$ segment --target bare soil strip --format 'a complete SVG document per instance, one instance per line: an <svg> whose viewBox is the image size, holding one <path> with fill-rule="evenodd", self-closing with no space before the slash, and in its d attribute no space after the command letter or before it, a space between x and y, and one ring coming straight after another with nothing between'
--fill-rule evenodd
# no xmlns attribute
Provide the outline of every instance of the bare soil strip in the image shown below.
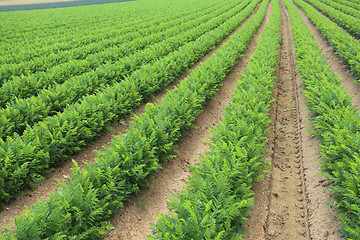
<svg viewBox="0 0 360 240"><path fill-rule="evenodd" d="M292 55L292 50L291 37L287 17L284 12L284 8L282 8L282 20L281 27L282 44L280 48L277 103L275 139L272 162L273 167L270 184L269 211L265 235L265 239L310 239L307 212L307 205L305 192L301 137L299 119L299 110L294 70L294 59Z"/></svg>
<svg viewBox="0 0 360 240"><path fill-rule="evenodd" d="M249 219L248 231L252 236L245 239L311 239L322 240L329 239L334 240L340 238L337 232L339 222L336 214L326 204L331 201L331 193L328 189L329 184L324 177L320 175L321 169L317 160L321 158L318 141L310 135L311 126L309 122L311 114L307 110L303 93L304 88L295 69L294 49L289 19L285 8L282 4L282 15L281 30L283 43L280 49L279 65L276 74L279 78L277 82L278 88L273 94L277 100L270 111L270 117L273 122L269 136L268 147L270 151L269 157L273 165L273 175L269 176L254 186L255 198L255 207Z"/></svg>
<svg viewBox="0 0 360 240"><path fill-rule="evenodd" d="M132 114L117 125L113 127L113 130L101 136L94 141L93 145L86 147L80 152L68 158L74 160L78 163L80 168L83 168L87 162L87 164L92 164L97 156L96 151L102 151L104 145L109 146L113 135L124 134L130 126L135 115L140 115L145 112L145 108L148 103L154 103L161 99L167 92L175 87L201 63L210 57L213 53L217 52L217 49L225 42L246 22L250 19L257 10L259 6L259 4L253 14L242 24L212 50L190 68L188 72L181 77L176 81L167 86L167 88L155 95L152 99L141 105L136 109L135 109L133 114ZM11 220L16 216L21 215L26 208L26 206L31 206L35 204L40 200L48 198L49 194L55 191L58 186L57 178L65 183L66 179L65 176L71 176L72 174L71 169L73 166L72 160L61 166L51 173L45 176L45 180L37 184L35 190L31 189L26 189L22 195L17 197L15 200L7 204L0 212L0 229L5 226L15 227L15 225ZM147 227L150 226L148 222Z"/></svg>
<svg viewBox="0 0 360 240"><path fill-rule="evenodd" d="M312 23L310 20L302 10L298 8L301 15L303 19L313 35L315 40L319 46L322 51L325 58L333 71L342 79L342 83L344 87L350 95L354 95L352 100L353 104L359 106L360 104L360 88L359 81L354 76L350 75L350 69L346 65L346 64L341 62L341 58L335 54L328 42L323 38L321 34Z"/></svg>
<svg viewBox="0 0 360 240"><path fill-rule="evenodd" d="M18 5L27 4L45 3L60 2L77 1L75 0L0 0L0 6Z"/></svg>
<svg viewBox="0 0 360 240"><path fill-rule="evenodd" d="M168 210L166 202L170 197L172 193L178 194L185 185L189 177L188 164L196 164L197 160L197 156L201 156L210 149L204 142L208 141L209 130L214 128L216 123L220 122L226 105L230 104L231 90L236 87L239 77L237 73L241 72L248 64L248 60L255 50L257 42L263 30L269 19L271 11L271 5L269 5L265 19L255 34L246 51L244 52L245 56L234 66L234 70L224 79L223 83L218 92L204 108L203 113L194 121L195 127L188 131L188 135L182 138L178 144L178 152L175 158L168 162L163 164L163 168L155 175L152 187L147 189L143 189L143 193L138 195L133 202L127 204L124 211L122 211L113 218L112 223L115 229L108 232L103 239L146 239L146 236L151 234L150 223L155 223L157 219L155 215L166 214ZM207 57L211 55L211 52Z"/></svg>
<svg viewBox="0 0 360 240"><path fill-rule="evenodd" d="M302 117L301 127L304 158L305 177L308 203L308 210L311 238L315 240L336 240L341 239L337 231L339 228L339 219L337 215L327 204L333 200L331 192L329 190L330 184L327 179L319 174L322 172L320 163L314 164L310 163L318 160L322 161L324 160L320 154L319 143L315 137L311 137L310 133L311 127L309 121L311 116L305 104L305 98L302 92L304 88L299 77L297 77L299 98L300 102L300 113ZM347 73L347 69L343 63L341 63L339 57L335 56L329 45L327 43L322 37L320 33L310 21L303 11L298 8L301 15L310 30L328 62L332 70L339 75L343 80L344 87L349 87L348 92L350 94L358 94L360 89L354 82L355 78ZM360 103L359 95L353 98L353 103L358 104Z"/></svg>

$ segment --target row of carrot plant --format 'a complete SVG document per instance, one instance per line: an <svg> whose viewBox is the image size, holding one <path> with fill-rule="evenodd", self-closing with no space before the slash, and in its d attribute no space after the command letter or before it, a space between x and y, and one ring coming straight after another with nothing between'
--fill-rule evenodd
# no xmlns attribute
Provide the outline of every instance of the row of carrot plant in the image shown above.
<svg viewBox="0 0 360 240"><path fill-rule="evenodd" d="M0 154L0 203L7 202L32 181L37 181L45 173L50 171L52 167L59 165L72 154L78 151L96 137L102 134L113 124L126 116L143 101L147 99L173 81L235 29L252 13L260 0L254 1L248 0L239 5L244 6L251 2L246 8L216 28L204 34L195 40L184 45L177 51L173 52L151 64L145 66L132 74L129 78L106 88L94 95L88 95L79 102L69 106L61 113L45 120L27 129L21 137L17 135L7 138L6 142L1 141Z"/></svg>
<svg viewBox="0 0 360 240"><path fill-rule="evenodd" d="M8 69L12 69L8 73L13 79L5 83L0 89L0 106L4 107L10 100L19 99L35 95L40 91L45 88L51 87L53 89L65 82L77 81L81 78L85 78L97 76L101 72L106 71L111 73L115 72L114 67L116 67L116 71L124 75L128 74L124 69L130 70L131 69L135 70L137 66L150 62L158 57L153 52L160 51L155 48L162 48L172 39L184 34L183 38L187 40L186 34L189 34L190 30L201 25L210 28L218 25L205 24L209 21L221 15L226 20L226 14L230 9L235 15L237 8L235 7L237 2L221 7L217 7L208 9L199 13L173 20L168 23L158 26L153 23L153 27L129 33L121 36L115 40L117 42L115 46L103 49L99 48L99 52L87 55L85 53L84 58L76 60L78 53L77 49L73 49L71 54L66 53L68 57L64 57L66 60L57 61L64 55L60 53L54 55L59 57L50 56L43 58L38 58L38 62L42 69L34 74L14 78L13 74L16 69L10 66ZM17 70L26 71L26 68L20 67ZM46 59L48 58L54 59L52 63ZM2 71L6 76L6 67ZM78 50L82 53L83 48ZM40 64L43 62L47 62L47 64ZM34 67L39 64L34 63ZM52 64L56 65L51 68Z"/></svg>
<svg viewBox="0 0 360 240"><path fill-rule="evenodd" d="M118 59L115 63L110 63L102 66L94 71L81 76L72 78L61 84L57 84L47 89L42 90L38 96L25 99L18 99L11 105L0 111L1 117L0 137L4 139L8 136L11 136L15 132L21 135L27 126L31 126L49 116L57 114L70 104L70 105L81 99L84 95L96 93L98 90L103 89L108 85L112 85L119 82L136 70L142 67L150 64L157 59L165 56L171 52L176 50L183 45L194 40L203 34L225 22L231 16L235 15L247 5L250 1L246 1L235 7L231 5L213 12L212 14L203 16L196 19L188 24L181 25L169 30L172 34L159 43L148 46L145 49L127 57ZM25 84L29 88L32 84ZM33 84L38 84L34 79ZM184 27L184 32L180 31Z"/></svg>
<svg viewBox="0 0 360 240"><path fill-rule="evenodd" d="M333 8L327 4L324 3L320 1L314 0L304 0L314 6L316 8L332 20L345 29L351 34L356 37L360 37L360 19L346 14L340 11Z"/></svg>
<svg viewBox="0 0 360 240"><path fill-rule="evenodd" d="M359 80L360 76L360 47L359 40L355 39L351 36L344 30L333 22L321 14L315 9L310 5L306 3L302 0L293 0L306 14L314 24L319 31L322 35L332 46L338 55L346 62L350 69L352 74L356 76Z"/></svg>
<svg viewBox="0 0 360 240"><path fill-rule="evenodd" d="M334 1L341 4L352 8L358 10L360 10L360 4L359 6L358 2L353 2L346 0L332 0Z"/></svg>
<svg viewBox="0 0 360 240"><path fill-rule="evenodd" d="M159 38L160 43L151 44L142 51L139 51L132 55L119 59L114 63L106 64L87 74L72 78L66 81L62 84L57 84L47 89L40 91L39 95L25 99L18 99L11 105L0 111L1 115L0 122L0 137L5 140L6 136L12 136L14 132L21 135L27 126L31 126L47 117L61 113L69 104L73 104L87 94L93 94L109 85L112 85L121 82L127 76L134 72L138 69L176 50L183 45L194 40L205 33L218 26L243 9L250 2L247 0L235 7L231 5L213 12L213 13L196 19L187 24L177 26L169 30L171 35L164 39ZM36 85L39 83L35 80L31 82ZM27 88L30 88L31 84L26 84ZM184 32L180 31L184 28Z"/></svg>
<svg viewBox="0 0 360 240"><path fill-rule="evenodd" d="M8 87L6 89L11 89L23 82L29 82L33 81L43 83L50 81L63 82L71 76L75 76L86 72L108 62L113 62L127 53L131 53L136 51L151 43L155 43L159 41L175 31L176 27L180 25L187 26L185 23L199 17L210 13L219 7L216 6L212 8L200 11L194 14L190 14L182 15L178 18L175 17L171 18L167 17L168 21L161 24L155 19L147 23L147 27L144 28L144 24L133 25L127 29L122 28L116 31L116 37L91 44L69 49L68 51L61 51L46 56L42 56L18 63L13 63L3 64L0 70L0 83L7 82ZM38 89L44 87L40 83ZM179 32L184 31L180 27ZM29 90L29 94L33 93ZM14 95L18 95L15 91ZM21 85L26 89L28 88Z"/></svg>
<svg viewBox="0 0 360 240"><path fill-rule="evenodd" d="M121 35L158 24L165 23L183 16L205 10L208 8L218 6L218 4L207 4L204 6L194 6L191 11L188 8L180 7L175 12L173 7L166 11L150 11L146 9L137 14L125 14L117 8L113 8L109 9L104 7L98 9L102 10L105 8L108 12L99 11L99 13L93 13L89 20L89 12L86 16L76 11L77 16L70 11L65 13L61 11L64 16L56 16L54 21L41 21L51 25L44 29L42 27L39 32L31 31L27 34L21 35L25 30L20 28L26 24L15 24L9 23L1 28L0 33L4 34L0 42L0 63L19 63L26 60L31 60L38 57L43 57L63 51L68 51L86 45L99 43L105 40L108 41ZM74 18L74 14L77 18L74 22L74 27L63 19ZM42 19L37 14L35 18L32 13L32 19ZM16 29L8 30L7 26L16 27ZM12 33L16 34L13 38L9 37ZM130 8L127 12L135 12ZM123 10L124 6L123 4L119 6ZM50 26L57 26L55 29ZM25 29L32 29L30 26ZM56 24L60 20L61 24ZM22 14L21 20L24 21ZM73 36L82 36L77 38ZM50 28L49 32L45 31ZM85 22L81 25L81 21Z"/></svg>
<svg viewBox="0 0 360 240"><path fill-rule="evenodd" d="M334 8L341 11L346 14L350 15L355 18L360 19L360 11L351 7L347 6L332 0L320 0L324 3L325 3Z"/></svg>
<svg viewBox="0 0 360 240"><path fill-rule="evenodd" d="M275 85L274 74L278 61L279 51L280 27L281 13L278 1L272 0L272 14L269 21L258 42L254 55L249 61L249 65L243 72L231 99L231 104L225 108L223 120L214 130L209 144L210 150L200 160L198 165L191 167L191 177L185 190L178 196L173 196L168 205L171 211L165 215L161 215L153 228L153 239L242 239L244 235L242 226L246 224L246 219L253 205L253 192L251 188L256 181L261 178L261 174L269 164L264 158L266 150L265 145L270 122L268 114L272 101L272 93Z"/></svg>
<svg viewBox="0 0 360 240"><path fill-rule="evenodd" d="M36 45L41 46L40 43L48 43L43 41L50 43L65 41L65 39L70 40L70 36L77 32L82 35L89 34L90 28L95 36L101 33L111 32L115 28L129 27L133 24L142 23L142 21L151 20L158 18L163 18L171 14L175 16L181 16L178 14L189 12L189 9L183 6L178 6L179 13L175 12L173 8L161 8L151 9L151 4L139 4L134 8L131 3L123 3L115 5L102 5L100 8L95 6L85 6L81 8L76 8L56 9L44 11L25 11L21 12L21 18L19 18L19 12L1 12L4 19L0 24L1 28L0 33L1 39L1 43L7 46L15 45L27 42L31 45ZM218 2L214 1L204 5L196 4L191 11L197 11L218 4ZM37 38L40 42L31 42L32 38Z"/></svg>
<svg viewBox="0 0 360 240"><path fill-rule="evenodd" d="M130 199L133 193L138 193L140 187L148 184L148 177L161 167L161 162L169 158L176 147L176 142L192 124L193 120L200 114L205 103L216 92L217 88L239 58L264 18L269 0L262 2L256 14L228 41L219 48L217 52L204 62L175 88L167 93L156 105L147 105L145 113L135 119L133 125L124 135L114 136L110 147L106 147L104 151L98 153L99 157L93 165L87 165L82 171L77 167L73 168L73 176L50 196L48 200L41 201L25 212L25 217L20 216L15 219L16 229L1 238L8 239L38 239L42 238L61 239L98 239L110 225L108 221L112 213L120 210L123 206L123 202ZM250 7L243 11L244 19L252 13L260 0L250 2ZM182 60L192 56L184 53ZM215 36L206 36L211 39Z"/></svg>
<svg viewBox="0 0 360 240"><path fill-rule="evenodd" d="M344 238L351 239L358 239L360 235L360 174L359 170L360 162L360 114L356 106L352 105L351 98L343 88L341 83L341 79L332 71L324 58L321 50L314 40L313 36L302 19L296 7L289 2L289 0L284 0L290 16L291 21L291 25L295 46L297 66L306 89L305 94L307 104L312 116L311 122L313 127L313 133L321 142L320 149L325 160L322 164L323 173L332 183L331 189L335 201L332 203L339 215L341 224L341 233Z"/></svg>

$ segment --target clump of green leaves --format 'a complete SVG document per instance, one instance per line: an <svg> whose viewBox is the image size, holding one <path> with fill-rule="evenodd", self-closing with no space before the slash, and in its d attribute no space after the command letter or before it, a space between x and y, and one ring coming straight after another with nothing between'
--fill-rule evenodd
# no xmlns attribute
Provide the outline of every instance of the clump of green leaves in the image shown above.
<svg viewBox="0 0 360 240"><path fill-rule="evenodd" d="M279 30L281 15L278 1L272 1L272 16L259 41L253 57L249 61L249 65L244 71L231 99L231 104L225 108L224 119L213 132L210 144L210 150L199 161L199 165L191 166L192 175L185 190L177 196L173 195L168 204L170 211L170 215L161 215L153 226L153 237L147 237L151 239L242 239L245 233L241 226L246 223L246 218L250 212L253 205L253 192L251 188L255 182L262 177L262 173L270 164L262 157L266 151L265 146L269 123L268 113L272 100L272 94L274 83L273 75L277 66L279 39ZM259 11L266 11L267 0L260 6ZM257 21L262 20L262 15L256 14L253 18Z"/></svg>

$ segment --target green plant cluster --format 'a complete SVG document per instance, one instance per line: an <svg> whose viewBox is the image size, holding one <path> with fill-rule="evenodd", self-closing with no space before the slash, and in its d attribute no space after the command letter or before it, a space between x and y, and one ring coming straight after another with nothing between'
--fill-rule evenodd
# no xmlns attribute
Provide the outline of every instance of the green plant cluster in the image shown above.
<svg viewBox="0 0 360 240"><path fill-rule="evenodd" d="M305 24L295 6L287 0L285 2L290 16L297 60L297 65L306 88L305 95L307 104L312 115L311 123L314 129L313 133L321 142L320 148L325 160L322 164L323 173L332 183L331 189L335 200L334 205L339 215L341 223L341 233L344 238L349 239L360 239L360 173L359 169L360 163L360 114L355 106L352 105L351 98L343 88L340 79L330 68L323 56L310 31Z"/></svg>
<svg viewBox="0 0 360 240"><path fill-rule="evenodd" d="M335 9L339 10L346 14L350 15L355 18L360 19L360 11L358 11L358 10L348 6L342 4L332 0L321 0L322 2L327 4Z"/></svg>
<svg viewBox="0 0 360 240"><path fill-rule="evenodd" d="M138 193L140 187L148 184L149 176L160 168L160 162L170 158L176 147L176 143L202 111L204 105L217 90L223 79L240 57L264 18L269 0L265 0L261 5L257 12L238 32L219 48L217 52L204 62L176 87L170 91L156 105L148 104L143 115L135 118L133 126L124 135L114 136L110 147L106 147L104 151L98 153L99 157L93 165L87 165L82 171L77 167L73 168L73 177L69 178L67 183L61 184L62 188L57 190L45 201L41 201L25 213L25 217L21 216L15 218L16 230L7 234L4 239L98 239L109 226L108 221L112 213L121 209L125 200L130 200L133 193ZM261 0L250 2L249 7L245 9L242 15L249 16Z"/></svg>
<svg viewBox="0 0 360 240"><path fill-rule="evenodd" d="M244 232L242 228L253 205L253 192L250 187L261 177L261 174L269 164L264 158L266 138L270 121L268 117L270 106L273 100L272 95L274 83L274 74L278 61L279 54L278 50L280 35L279 31L280 27L281 13L278 1L272 1L272 14L268 24L263 32L253 56L249 61L249 65L243 72L231 99L231 104L225 108L223 121L214 130L209 144L210 150L200 160L198 165L190 167L192 175L185 190L178 196L174 195L168 204L170 210L169 214L160 216L157 223L153 227L154 236L147 239L171 239L175 240L184 239L242 239Z"/></svg>
<svg viewBox="0 0 360 240"><path fill-rule="evenodd" d="M11 12L5 13L1 13L0 32L1 39L0 46L0 63L18 63L38 57L43 57L53 53L57 53L61 51L72 50L84 45L95 44L108 39L110 40L135 29L141 29L141 26L145 27L150 26L149 23L158 24L172 20L190 12L187 8L182 5L164 10L150 11L150 5L138 4L135 9L133 6L122 3L120 12L116 7L109 5L94 8L90 7L60 9L43 11L36 11L16 13ZM196 11L212 6L216 6L218 3L198 5L192 9ZM74 36L82 36L75 39ZM175 12L176 7L178 11Z"/></svg>
<svg viewBox="0 0 360 240"><path fill-rule="evenodd" d="M63 110L66 106L75 102L84 95L94 93L108 84L121 81L124 77L134 71L142 65L155 60L177 49L182 45L195 39L206 32L218 26L230 17L243 9L247 5L242 5L234 7L235 2L224 8L221 8L216 11L211 8L212 14L197 18L189 24L185 24L186 29L191 29L183 34L180 30L183 28L182 24L171 30L172 34L178 33L177 35L162 42L151 46L142 51L111 64L104 65L95 71L82 76L70 79L63 84L59 84L49 89L44 90L40 92L39 96L26 99L19 99L12 105L5 109L1 110L1 114L0 123L1 121L0 136L4 139L16 131L19 135L23 132L27 125L31 126L47 117L55 114ZM34 83L39 84L35 80Z"/></svg>
<svg viewBox="0 0 360 240"><path fill-rule="evenodd" d="M0 89L0 105L3 106L11 99L17 99L7 104L7 108L3 110L4 114L3 126L6 133L0 132L2 138L12 132L18 132L20 135L22 130L17 127L17 124L24 126L33 124L41 119L33 119L31 115L41 115L42 119L61 110L68 104L74 103L84 95L94 93L99 89L120 81L137 69L177 49L186 43L192 41L207 31L220 25L227 19L241 10L235 7L236 2L222 8L216 7L217 10L211 9L203 12L196 16L190 16L188 20L184 22L184 19L174 21L173 27L163 32L157 33L154 28L149 31L150 36L136 39L107 50L99 54L91 55L86 60L72 61L59 65L46 72L41 72L21 78L17 78L12 81L5 84ZM19 115L23 116L23 119L18 119L17 123L11 120L15 111ZM4 121L15 125L10 127L4 125ZM20 98L30 96L27 100ZM30 109L26 106L33 106ZM89 81L94 83L89 85Z"/></svg>
<svg viewBox="0 0 360 240"><path fill-rule="evenodd" d="M49 116L51 116L63 111L67 106L75 103L85 95L89 94L93 94L100 90L105 88L110 89L114 83L118 83L135 71L140 68L149 65L154 61L176 50L183 45L194 40L205 33L215 28L240 11L250 2L245 0L244 4L235 7L233 3L215 11L212 8L212 14L197 18L184 26L188 31L182 32L179 30L183 27L180 25L171 30L174 35L157 44L152 45L134 54L121 59L114 63L103 65L94 71L70 79L64 83L55 85L47 89L42 90L37 97L34 96L27 99L18 99L11 105L4 109L0 109L0 137L5 141L6 136L11 136L16 133L21 135L27 126L31 126Z"/></svg>
<svg viewBox="0 0 360 240"><path fill-rule="evenodd" d="M138 29L132 24L137 24L147 26L146 22L153 21L157 16L161 20L167 20L166 15L154 15L150 16L146 15L134 16L122 16L113 12L112 19L109 19L109 14L103 14L101 18L97 17L93 19L85 18L83 14L79 14L82 18L70 16L66 14L61 13L66 16L54 16L58 18L56 21L45 21L50 16L42 16L39 11L35 19L41 19L43 25L35 27L33 21L29 18L20 17L16 15L20 20L30 22L30 25L23 22L19 23L16 21L5 21L1 28L0 33L2 41L0 44L0 64L13 63L19 63L39 57L43 57L55 53L75 49L81 46L99 42L108 39L116 37L123 31L127 33L129 29ZM3 19L10 18L9 14L1 13ZM121 18L124 22L113 21L117 18ZM108 20L114 23L109 25ZM73 23L67 22L69 18ZM82 36L75 39L77 35ZM90 14L96 15L92 11Z"/></svg>
<svg viewBox="0 0 360 240"><path fill-rule="evenodd" d="M41 90L55 84L61 84L79 75L90 74L100 66L105 68L116 64L120 64L124 57L131 55L140 55L139 51L149 47L157 43L166 41L171 37L179 35L184 32L208 21L211 17L215 18L219 14L227 11L235 6L236 2L231 4L224 4L228 9L221 7L222 11L213 11L220 8L218 6L193 13L189 12L182 17L173 19L168 22L159 25L157 20L150 21L152 26L145 28L140 24L129 32L124 31L124 33L119 32L119 37L110 39L113 46L107 46L108 39L106 40L67 51L58 52L44 57L40 57L30 61L19 64L11 64L3 65L0 70L0 74L5 82L0 89L0 107L4 107L7 102L11 100L28 97L35 95ZM145 58L143 61L151 61L144 57L139 57L139 59ZM29 72L26 76L15 76ZM137 65L137 61L133 59L133 65ZM161 48L161 46L153 46L153 48ZM152 56L151 52L145 54ZM135 59L135 56L130 57ZM11 80L6 79L11 78Z"/></svg>
<svg viewBox="0 0 360 240"><path fill-rule="evenodd" d="M334 1L341 4L352 8L358 10L360 10L360 5L357 1L353 2L346 0L332 0Z"/></svg>
<svg viewBox="0 0 360 240"><path fill-rule="evenodd" d="M25 130L22 136L7 137L6 142L1 141L0 154L0 203L4 203L15 197L18 192L33 181L39 181L44 173L51 171L51 168L60 164L72 154L78 151L96 137L102 134L113 124L126 116L143 101L151 97L181 75L191 66L212 49L242 23L254 10L259 1L252 1L248 0L241 3L237 8L247 7L237 14L228 19L225 23L206 33L194 41L187 43L178 50L157 61L138 70L125 80L113 85L94 95L88 95L79 102L69 106L62 113L48 118Z"/></svg>
<svg viewBox="0 0 360 240"><path fill-rule="evenodd" d="M355 39L351 36L344 30L335 23L330 20L324 16L315 9L310 5L306 3L302 0L293 0L306 14L314 24L321 33L324 38L330 43L336 52L348 65L350 69L352 74L358 78L360 78L360 47L359 40Z"/></svg>
<svg viewBox="0 0 360 240"><path fill-rule="evenodd" d="M337 10L330 6L320 1L314 0L304 0L314 6L316 8L335 22L340 26L345 29L351 34L356 37L360 37L360 22L359 18L356 18L352 16L346 14L338 10Z"/></svg>

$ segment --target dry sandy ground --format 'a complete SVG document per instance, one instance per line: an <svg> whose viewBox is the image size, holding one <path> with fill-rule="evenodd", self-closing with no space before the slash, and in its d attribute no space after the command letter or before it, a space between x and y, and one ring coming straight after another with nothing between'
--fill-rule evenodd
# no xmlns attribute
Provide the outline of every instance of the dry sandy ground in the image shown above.
<svg viewBox="0 0 360 240"><path fill-rule="evenodd" d="M28 4L43 3L60 2L77 1L75 0L0 0L0 6L17 5Z"/></svg>

